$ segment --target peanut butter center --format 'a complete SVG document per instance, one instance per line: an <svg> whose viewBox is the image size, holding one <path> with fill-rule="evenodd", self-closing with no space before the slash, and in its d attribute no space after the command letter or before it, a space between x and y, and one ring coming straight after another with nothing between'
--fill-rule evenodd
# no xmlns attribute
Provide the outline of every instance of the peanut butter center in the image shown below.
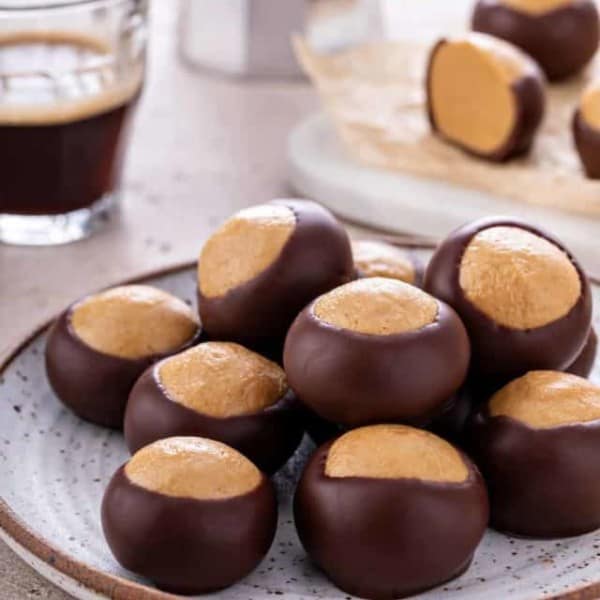
<svg viewBox="0 0 600 600"><path fill-rule="evenodd" d="M574 0L500 0L500 3L520 12L532 15L542 15L546 13L561 9L574 4Z"/></svg>
<svg viewBox="0 0 600 600"><path fill-rule="evenodd" d="M377 277L357 280L341 286L318 298L313 305L313 314L322 321L335 327L365 334L378 335L389 335L415 331L435 322L438 314L438 303L434 298L421 290L402 281Z"/></svg>
<svg viewBox="0 0 600 600"><path fill-rule="evenodd" d="M352 242L352 249L355 267L364 277L384 277L401 280L411 284L415 283L415 269L413 264L404 251L390 244L382 242L366 240Z"/></svg>
<svg viewBox="0 0 600 600"><path fill-rule="evenodd" d="M587 380L571 374L551 371L533 371L513 381L496 393L490 400L489 408L491 417L505 415L536 429L546 429L579 423L583 423L600 420L600 388Z"/></svg>
<svg viewBox="0 0 600 600"><path fill-rule="evenodd" d="M243 495L255 489L261 481L261 474L255 465L234 449L217 441L196 437L172 437L155 442L141 449L130 459L125 468L125 474L131 482L150 491L173 497L212 500L224 499Z"/></svg>
<svg viewBox="0 0 600 600"><path fill-rule="evenodd" d="M175 350L191 340L198 330L199 324L197 317L186 303L172 295L154 287L142 285L129 285L114 288L86 297L72 308L70 314L70 326L79 339L92 348L102 353L127 359L138 359Z"/></svg>
<svg viewBox="0 0 600 600"><path fill-rule="evenodd" d="M275 363L237 344L222 342L207 342L201 344L163 361L157 367L157 375L160 384L170 399L200 413L219 418L244 415L256 413L276 403L287 391L287 384L284 371Z"/></svg>
<svg viewBox="0 0 600 600"><path fill-rule="evenodd" d="M508 140L514 129L517 117L517 101L512 87L531 67L531 61L520 51L504 41L480 33L472 33L462 39L449 40L439 45L432 58L429 87L429 100L435 123L442 134L451 141L479 153L488 154L500 149Z"/></svg>
<svg viewBox="0 0 600 600"><path fill-rule="evenodd" d="M380 479L419 479L428 481L457 483L465 481L469 474L467 466L458 451L446 441L426 431L402 425L376 425L357 429L344 434L334 442L329 451L325 467L325 475L336 478L361 477Z"/></svg>
<svg viewBox="0 0 600 600"><path fill-rule="evenodd" d="M207 241L200 255L198 266L198 282L202 294L207 297L217 297L222 296L232 289L255 278L272 264L276 260L295 229L296 221L293 211L286 206L274 204L264 204L240 211L223 224Z"/></svg>
<svg viewBox="0 0 600 600"><path fill-rule="evenodd" d="M592 128L600 130L600 81L596 81L587 87L582 96L580 107L581 115L586 123Z"/></svg>
<svg viewBox="0 0 600 600"><path fill-rule="evenodd" d="M544 238L521 228L509 226L499 226L485 229L474 236L464 252L460 266L459 284L468 300L476 307L498 324L514 329L524 330L544 326L565 316L577 302L581 294L581 283L577 270L565 252Z"/></svg>

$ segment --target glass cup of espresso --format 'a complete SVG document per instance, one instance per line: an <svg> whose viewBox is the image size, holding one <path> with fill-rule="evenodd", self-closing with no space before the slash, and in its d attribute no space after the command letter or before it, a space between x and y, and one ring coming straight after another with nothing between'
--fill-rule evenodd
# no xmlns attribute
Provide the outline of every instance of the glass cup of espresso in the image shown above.
<svg viewBox="0 0 600 600"><path fill-rule="evenodd" d="M66 243L86 237L105 221L118 202L122 167L133 112L141 92L144 77L147 17L147 0L61 0L45 1L16 0L0 1L0 242L31 245L49 245Z"/></svg>

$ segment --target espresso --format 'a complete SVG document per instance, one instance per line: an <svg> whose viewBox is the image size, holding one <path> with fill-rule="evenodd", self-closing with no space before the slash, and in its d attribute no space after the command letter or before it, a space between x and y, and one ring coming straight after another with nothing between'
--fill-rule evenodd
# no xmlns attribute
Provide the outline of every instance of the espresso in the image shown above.
<svg viewBox="0 0 600 600"><path fill-rule="evenodd" d="M43 32L0 37L0 159L3 175L0 179L0 213L23 215L49 215L65 213L90 206L113 192L119 184L130 119L140 91L142 78L141 65L116 66L111 49L100 41L76 34Z"/></svg>

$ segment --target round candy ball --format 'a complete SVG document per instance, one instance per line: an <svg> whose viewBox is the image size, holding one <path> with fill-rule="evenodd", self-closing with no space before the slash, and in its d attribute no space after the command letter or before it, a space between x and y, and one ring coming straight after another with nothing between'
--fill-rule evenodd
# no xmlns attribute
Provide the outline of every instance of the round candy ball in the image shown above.
<svg viewBox="0 0 600 600"><path fill-rule="evenodd" d="M428 432L401 425L376 425L353 430L319 448L312 456L303 473L294 498L295 523L302 543L308 554L333 582L346 593L365 598L392 599L416 593L454 578L466 570L486 528L488 517L488 499L483 481L477 469L468 458L442 439Z"/></svg>
<svg viewBox="0 0 600 600"><path fill-rule="evenodd" d="M275 532L277 516L277 504L271 483L250 461L233 449L217 441L193 437L175 437L156 442L142 449L114 474L105 493L102 504L102 526L111 551L122 566L152 581L160 588L168 592L184 594L203 594L230 586L251 572L259 563L270 548Z"/></svg>
<svg viewBox="0 0 600 600"><path fill-rule="evenodd" d="M79 416L96 424L114 428L122 428L128 395L136 380L149 365L162 358L185 349L197 341L201 332L199 321L188 305L174 296L154 287L143 285L126 285L87 296L71 305L57 320L50 331L45 351L46 369L49 381L58 398Z"/></svg>
<svg viewBox="0 0 600 600"><path fill-rule="evenodd" d="M481 470L489 487L491 508L491 523L497 529L521 536L549 538L579 535L597 529L600 524L600 388L587 380L570 374L552 371L533 371L513 381L499 391L473 416L470 451Z"/></svg>
<svg viewBox="0 0 600 600"><path fill-rule="evenodd" d="M501 38L519 47L536 60L545 72L549 80L559 80L576 74L591 60L597 51L600 37L599 17L596 3L592 0L479 0L475 6L472 21L473 30Z"/></svg>
<svg viewBox="0 0 600 600"><path fill-rule="evenodd" d="M383 277L400 280L419 287L422 285L423 271L423 266L421 262L414 254L386 242L377 240L358 240L352 242L352 249L355 268L358 277Z"/></svg>
<svg viewBox="0 0 600 600"><path fill-rule="evenodd" d="M446 141L473 155L493 161L500 162L528 152L532 145L545 111L545 80L537 64L527 55L507 42L484 34L472 33L464 36L441 40L434 47L430 56L426 80L427 104L429 118L433 131Z"/></svg>
<svg viewBox="0 0 600 600"><path fill-rule="evenodd" d="M304 431L298 402L288 386L284 371L279 365L237 344L228 342L206 342L163 360L149 368L136 383L130 395L125 417L124 434L131 453L150 443L166 437L189 435L211 438L226 443L252 460L263 471L270 474L282 467L299 445Z"/></svg>
<svg viewBox="0 0 600 600"><path fill-rule="evenodd" d="M443 405L462 384L466 376L470 357L469 341L463 325L453 309L419 289L400 281L382 278L366 278L344 285L318 298L302 311L290 329L285 343L284 364L289 383L302 402L321 417L331 422L350 427L376 422L426 422L442 410Z"/></svg>
<svg viewBox="0 0 600 600"><path fill-rule="evenodd" d="M527 223L511 219L491 218L469 223L450 234L438 247L428 266L425 278L425 290L451 305L461 317L469 333L473 351L473 369L483 381L496 380L505 381L536 369L566 369L582 351L590 331L592 314L592 301L588 279L575 259L562 244L551 235Z"/></svg>
<svg viewBox="0 0 600 600"><path fill-rule="evenodd" d="M208 239L201 252L198 264L198 289L199 311L206 332L210 339L234 341L249 347L276 354L280 351L288 328L299 311L315 297L355 277L350 242L344 229L330 212L314 202L299 200L278 200L240 211L228 220Z"/></svg>

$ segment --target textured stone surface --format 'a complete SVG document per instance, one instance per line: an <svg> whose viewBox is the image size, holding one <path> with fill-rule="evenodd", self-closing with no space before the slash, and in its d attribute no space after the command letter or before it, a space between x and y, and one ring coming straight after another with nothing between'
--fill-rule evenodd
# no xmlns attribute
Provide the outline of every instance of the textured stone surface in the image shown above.
<svg viewBox="0 0 600 600"><path fill-rule="evenodd" d="M3 496L19 517L58 550L99 571L140 582L140 578L125 570L116 563L103 537L99 516L103 491L117 467L127 459L128 453L122 436L112 431L83 422L64 407L50 390L44 368L43 357L46 335L40 334L24 348L0 376L0 483L4 482ZM488 530L470 567L463 576L425 594L423 598L444 598L456 600L479 600L491 591L495 597L522 600L548 596L580 586L597 578L596 557L600 543L600 532L558 541L516 539ZM261 565L243 581L221 593L207 595L206 599L248 600L250 589L253 598L264 598L270 595L284 595L287 600L304 600L309 592L314 599L341 599L347 595L337 591L315 568L301 548L293 523L290 500L298 476L311 450L311 443L305 443L275 478L279 501L279 524L273 545ZM195 268L191 266L147 281L185 300L194 306ZM600 302L600 286L594 286L595 301ZM594 380L600 375L600 363L596 364ZM600 321L594 323L600 330Z"/></svg>
<svg viewBox="0 0 600 600"><path fill-rule="evenodd" d="M48 600L62 600L71 597L49 583L21 560L4 544L0 541L0 597L6 600L35 600L39 599Z"/></svg>

